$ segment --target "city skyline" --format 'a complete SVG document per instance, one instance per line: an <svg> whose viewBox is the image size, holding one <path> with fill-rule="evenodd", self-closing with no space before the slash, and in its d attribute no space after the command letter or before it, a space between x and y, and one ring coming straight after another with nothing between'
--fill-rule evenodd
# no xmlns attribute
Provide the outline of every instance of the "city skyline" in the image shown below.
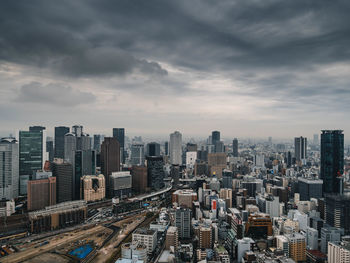
<svg viewBox="0 0 350 263"><path fill-rule="evenodd" d="M177 130L190 136L205 136L214 129L220 130L225 138L229 133L234 137L278 137L282 134L286 137L305 136L309 138L323 129L343 129L346 139L350 124L344 121L350 112L348 101L350 79L348 75L350 67L348 51L350 23L348 15L349 2L339 1L335 4L323 1L309 2L294 1L289 3L278 1L251 2L243 1L223 1L219 3L176 1L150 1L142 3L102 1L98 3L78 1L47 2L43 1L25 2L5 1L0 12L2 19L0 23L1 36L0 41L0 119L1 123L0 134L5 136L30 125L39 124L48 127L78 123L90 128L91 133L107 133L112 126L125 127L129 134L159 136ZM65 10L76 10L71 17Z"/></svg>

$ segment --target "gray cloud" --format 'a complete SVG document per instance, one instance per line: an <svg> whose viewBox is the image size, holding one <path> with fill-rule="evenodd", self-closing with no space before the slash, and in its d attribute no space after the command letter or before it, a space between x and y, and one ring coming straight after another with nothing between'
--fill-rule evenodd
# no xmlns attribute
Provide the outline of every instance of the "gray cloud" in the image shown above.
<svg viewBox="0 0 350 263"><path fill-rule="evenodd" d="M69 86L65 86L59 83L51 83L44 85L38 82L32 82L22 86L19 91L18 95L15 100L17 102L26 103L45 104L57 106L65 106L72 107L76 106L80 104L88 104L93 102L96 100L95 96L91 93L79 91L75 90Z"/></svg>

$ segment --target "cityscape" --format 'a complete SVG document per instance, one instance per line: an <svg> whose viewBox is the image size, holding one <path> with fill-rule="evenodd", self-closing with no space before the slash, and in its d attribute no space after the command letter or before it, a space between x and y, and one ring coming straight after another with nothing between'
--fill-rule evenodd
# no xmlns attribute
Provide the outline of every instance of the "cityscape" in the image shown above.
<svg viewBox="0 0 350 263"><path fill-rule="evenodd" d="M350 1L294 0L219 0L158 0L136 1L125 0L25 1L2 0L0 7L0 263L329 263L350 263L350 62Z"/></svg>

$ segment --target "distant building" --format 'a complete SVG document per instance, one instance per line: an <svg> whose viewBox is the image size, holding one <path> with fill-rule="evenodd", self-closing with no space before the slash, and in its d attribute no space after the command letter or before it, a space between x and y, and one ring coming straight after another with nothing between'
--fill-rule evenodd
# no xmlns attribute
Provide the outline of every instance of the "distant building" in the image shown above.
<svg viewBox="0 0 350 263"><path fill-rule="evenodd" d="M113 138L117 139L118 143L119 141L120 149L120 161L123 163L125 163L125 157L124 153L125 149L125 128L113 128Z"/></svg>
<svg viewBox="0 0 350 263"><path fill-rule="evenodd" d="M148 156L147 158L146 156L147 164L147 181L148 179L147 185L150 189L157 190L163 189L165 185L164 180L165 175L164 170L164 164L163 157L159 156L151 157L153 156Z"/></svg>
<svg viewBox="0 0 350 263"><path fill-rule="evenodd" d="M105 177L101 174L97 176L91 175L86 175L81 178L81 195L82 193L81 199L85 200L87 202L91 202L101 200L105 198L106 189L105 186Z"/></svg>
<svg viewBox="0 0 350 263"><path fill-rule="evenodd" d="M9 200L13 199L18 197L19 193L19 146L17 142L14 138L2 138L0 141L0 196L0 200L4 199Z"/></svg>
<svg viewBox="0 0 350 263"><path fill-rule="evenodd" d="M340 195L332 194L334 195L328 194L330 195L326 195L325 199L326 207L325 211L326 213L325 218L328 225L338 228L343 228L347 234L350 234L350 194L346 194Z"/></svg>
<svg viewBox="0 0 350 263"><path fill-rule="evenodd" d="M27 188L27 194L28 192L27 201L27 207L28 211L39 210L44 208L47 206L51 206L56 204L56 177L49 177L46 179L32 180L28 181Z"/></svg>
<svg viewBox="0 0 350 263"><path fill-rule="evenodd" d="M46 149L48 157L48 159L51 163L53 161L54 157L54 145L51 137L50 140L48 136L47 138L46 145Z"/></svg>
<svg viewBox="0 0 350 263"><path fill-rule="evenodd" d="M65 134L69 133L70 131L69 127L61 126L57 127L55 127L55 134L54 141L55 139L54 152L54 157L63 159L64 157L64 152L65 138Z"/></svg>
<svg viewBox="0 0 350 263"><path fill-rule="evenodd" d="M295 157L297 161L301 161L305 159L306 159L307 155L307 138L303 137L296 137L294 141L295 141Z"/></svg>
<svg viewBox="0 0 350 263"><path fill-rule="evenodd" d="M20 190L20 195L27 195L27 182L35 171L43 169L44 164L46 160L48 160L47 156L46 147L46 132L44 127L38 126L29 127L29 131L19 131L19 168Z"/></svg>
<svg viewBox="0 0 350 263"><path fill-rule="evenodd" d="M233 157L238 157L238 140L236 137L233 141L232 148L232 153Z"/></svg>
<svg viewBox="0 0 350 263"><path fill-rule="evenodd" d="M119 172L120 170L120 145L117 139L109 137L105 137L103 142L101 146L101 173L105 176L106 182L106 189L109 189L110 177L113 172ZM109 194L109 192L106 193Z"/></svg>
<svg viewBox="0 0 350 263"><path fill-rule="evenodd" d="M151 142L147 144L146 151L146 155L149 156L160 156L160 144L155 142Z"/></svg>
<svg viewBox="0 0 350 263"><path fill-rule="evenodd" d="M51 163L51 168L52 174L55 178L56 176L57 194L57 203L65 202L74 200L73 199L73 168L72 164L63 161L63 159L55 159L53 163Z"/></svg>
<svg viewBox="0 0 350 263"><path fill-rule="evenodd" d="M131 194L132 180L131 175L129 171L124 171L126 172L113 172L110 177L109 190L111 198L112 197L119 197L121 198L129 196Z"/></svg>
<svg viewBox="0 0 350 263"><path fill-rule="evenodd" d="M142 144L135 144L135 143L131 145L131 165L144 165L145 160L144 145Z"/></svg>
<svg viewBox="0 0 350 263"><path fill-rule="evenodd" d="M131 170L132 180L132 190L136 193L143 193L147 191L147 167L143 166L133 166Z"/></svg>
<svg viewBox="0 0 350 263"><path fill-rule="evenodd" d="M169 145L170 159L171 164L180 165L182 164L182 135L180 132L176 131L174 133L170 134L170 141Z"/></svg>
<svg viewBox="0 0 350 263"><path fill-rule="evenodd" d="M220 132L218 131L212 131L211 140L211 144L215 146L216 146L216 143L220 141ZM215 150L216 152L216 149Z"/></svg>
<svg viewBox="0 0 350 263"><path fill-rule="evenodd" d="M322 130L321 139L321 164L320 177L323 181L323 194L332 193L342 193L343 191L342 177L344 170L344 135L342 130Z"/></svg>
<svg viewBox="0 0 350 263"><path fill-rule="evenodd" d="M300 197L300 201L308 201L312 198L318 198L316 199L322 198L322 193L323 181L321 180L315 179L311 179L299 177L298 180L299 189Z"/></svg>

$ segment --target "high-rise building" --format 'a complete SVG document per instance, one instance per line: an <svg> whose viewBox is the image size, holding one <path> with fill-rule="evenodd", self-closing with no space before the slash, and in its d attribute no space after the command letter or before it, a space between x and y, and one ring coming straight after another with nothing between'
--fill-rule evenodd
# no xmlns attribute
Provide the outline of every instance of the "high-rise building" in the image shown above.
<svg viewBox="0 0 350 263"><path fill-rule="evenodd" d="M233 139L232 149L232 153L233 157L238 157L238 139L236 138Z"/></svg>
<svg viewBox="0 0 350 263"><path fill-rule="evenodd" d="M54 145L52 140L53 139L48 137L46 143L46 148L48 156L48 160L51 162L53 161L54 157Z"/></svg>
<svg viewBox="0 0 350 263"><path fill-rule="evenodd" d="M313 143L314 145L318 145L319 143L319 135L318 134L314 134L313 137Z"/></svg>
<svg viewBox="0 0 350 263"><path fill-rule="evenodd" d="M160 156L160 144L159 144L155 142L152 142L147 144L146 153L147 156Z"/></svg>
<svg viewBox="0 0 350 263"><path fill-rule="evenodd" d="M101 148L101 144L104 136L99 134L95 134L93 138L94 138L93 145L93 149L97 152L95 153L100 153Z"/></svg>
<svg viewBox="0 0 350 263"><path fill-rule="evenodd" d="M73 197L75 200L79 200L81 195L80 190L80 184L81 178L85 175L95 175L96 171L96 155L94 150L79 150L74 152L73 173L73 193L74 191Z"/></svg>
<svg viewBox="0 0 350 263"><path fill-rule="evenodd" d="M340 241L342 236L344 235L344 229L333 227L326 226L321 229L321 251L326 254L327 254L328 244L328 242Z"/></svg>
<svg viewBox="0 0 350 263"><path fill-rule="evenodd" d="M112 172L116 172L120 171L120 145L117 139L109 137L105 137L103 142L101 146L101 171L104 176L105 176L106 182L106 188L109 189L109 184L110 180L109 177L111 176Z"/></svg>
<svg viewBox="0 0 350 263"><path fill-rule="evenodd" d="M182 164L182 135L180 132L176 131L174 133L170 134L170 145L169 143L170 160L171 164L180 165Z"/></svg>
<svg viewBox="0 0 350 263"><path fill-rule="evenodd" d="M318 198L316 199L322 198L322 189L323 181L318 179L312 179L299 177L298 180L299 189L300 197L300 201L308 201L312 198Z"/></svg>
<svg viewBox="0 0 350 263"><path fill-rule="evenodd" d="M33 180L29 180L27 186L27 191L28 195L27 200L27 207L28 211L38 210L43 209L47 206L51 206L56 204L56 177L51 176L45 179Z"/></svg>
<svg viewBox="0 0 350 263"><path fill-rule="evenodd" d="M350 262L350 243L348 242L343 242L337 241L339 242L329 242L328 245L328 258L327 262L330 263L346 263Z"/></svg>
<svg viewBox="0 0 350 263"><path fill-rule="evenodd" d="M199 229L199 248L211 249L212 247L213 241L212 232L212 228L209 226L201 226Z"/></svg>
<svg viewBox="0 0 350 263"><path fill-rule="evenodd" d="M163 157L159 156L148 156L146 157L147 163L147 185L150 189L155 190L159 190L165 187L164 179L165 175L164 170L164 164Z"/></svg>
<svg viewBox="0 0 350 263"><path fill-rule="evenodd" d="M164 145L165 151L165 155L168 156L169 154L169 143L167 140Z"/></svg>
<svg viewBox="0 0 350 263"><path fill-rule="evenodd" d="M64 160L68 162L73 163L74 161L74 152L78 150L84 151L87 150L91 150L92 148L91 141L91 137L87 134L83 132L83 126L76 125L72 127L72 133L69 133L65 134L64 139Z"/></svg>
<svg viewBox="0 0 350 263"><path fill-rule="evenodd" d="M190 209L184 208L177 208L175 212L175 226L177 227L179 234L179 238L182 239L187 239L191 238L191 223L192 213Z"/></svg>
<svg viewBox="0 0 350 263"><path fill-rule="evenodd" d="M216 145L216 142L220 141L220 132L218 131L212 131L211 139L211 141L212 139L211 144Z"/></svg>
<svg viewBox="0 0 350 263"><path fill-rule="evenodd" d="M296 137L294 141L295 143L295 157L297 161L300 161L306 159L307 155L307 138L303 137Z"/></svg>
<svg viewBox="0 0 350 263"><path fill-rule="evenodd" d="M137 193L144 193L147 189L147 167L143 166L133 166L131 171L132 177L132 190Z"/></svg>
<svg viewBox="0 0 350 263"><path fill-rule="evenodd" d="M0 141L0 200L5 199L9 200L18 197L19 193L19 146L15 138L2 138Z"/></svg>
<svg viewBox="0 0 350 263"><path fill-rule="evenodd" d="M135 144L135 143L131 145L131 164L134 165L144 165L145 156L144 151L144 145L142 144Z"/></svg>
<svg viewBox="0 0 350 263"><path fill-rule="evenodd" d="M327 224L331 226L339 228L343 228L347 234L350 234L350 194L345 194L341 195L337 194L327 194L325 198L326 207L325 210L326 214L325 215Z"/></svg>
<svg viewBox="0 0 350 263"><path fill-rule="evenodd" d="M27 182L35 171L42 170L46 160L47 160L46 143L46 132L44 127L38 126L29 127L29 131L19 131L19 169L20 191L20 195L27 195Z"/></svg>
<svg viewBox="0 0 350 263"><path fill-rule="evenodd" d="M120 161L123 163L125 163L125 157L124 153L125 147L125 129L123 128L113 128L113 138L116 138L119 143L120 147Z"/></svg>
<svg viewBox="0 0 350 263"><path fill-rule="evenodd" d="M55 139L54 148L54 152L55 150L54 156L55 158L59 158L63 159L64 157L65 134L69 133L70 131L69 127L61 126L57 127L55 127L55 136L54 141Z"/></svg>
<svg viewBox="0 0 350 263"><path fill-rule="evenodd" d="M74 200L73 199L73 165L70 163L64 162L63 159L55 159L53 163L51 163L51 168L52 174L55 178L56 176L57 194L57 203L65 202Z"/></svg>
<svg viewBox="0 0 350 263"><path fill-rule="evenodd" d="M88 202L101 200L106 197L105 196L106 189L105 188L105 177L101 174L97 176L91 175L86 175L81 178L81 199L82 199Z"/></svg>
<svg viewBox="0 0 350 263"><path fill-rule="evenodd" d="M287 237L289 244L289 257L293 259L296 262L305 262L306 260L306 241L305 237L301 234L297 233L294 233L285 235Z"/></svg>
<svg viewBox="0 0 350 263"><path fill-rule="evenodd" d="M342 193L343 191L342 177L344 170L344 135L342 130L322 130L321 139L321 164L320 177L323 181L323 194L332 193Z"/></svg>
<svg viewBox="0 0 350 263"><path fill-rule="evenodd" d="M179 244L178 237L178 231L177 227L171 226L170 226L167 231L166 238L166 244L165 246L168 251L172 245L172 248L173 246L176 252Z"/></svg>
<svg viewBox="0 0 350 263"><path fill-rule="evenodd" d="M129 171L123 171L121 172L113 172L109 178L110 178L109 189L109 193L111 197L116 197L123 198L129 196L131 193L132 184L132 180L131 175Z"/></svg>

